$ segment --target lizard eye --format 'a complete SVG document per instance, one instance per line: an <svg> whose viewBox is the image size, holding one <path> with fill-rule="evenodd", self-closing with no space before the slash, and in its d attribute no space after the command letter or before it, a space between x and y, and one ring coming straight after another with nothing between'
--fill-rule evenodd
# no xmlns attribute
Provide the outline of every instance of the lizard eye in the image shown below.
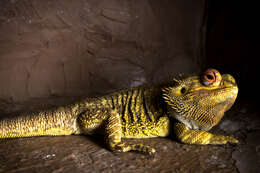
<svg viewBox="0 0 260 173"><path fill-rule="evenodd" d="M221 80L221 76L220 74L217 70L213 69L209 69L207 70L203 73L201 77L202 83L206 86L218 86L220 83L222 79Z"/></svg>

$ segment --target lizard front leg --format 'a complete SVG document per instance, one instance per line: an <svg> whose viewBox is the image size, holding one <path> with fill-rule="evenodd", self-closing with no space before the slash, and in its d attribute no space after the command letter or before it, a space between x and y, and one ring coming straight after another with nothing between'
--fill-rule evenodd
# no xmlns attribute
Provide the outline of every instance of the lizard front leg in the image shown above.
<svg viewBox="0 0 260 173"><path fill-rule="evenodd" d="M238 143L238 140L230 136L226 136L218 135L213 134L206 131L198 130L194 130L190 129L186 126L183 124L178 122L174 124L174 131L177 137L181 142L189 144L225 144L229 142L232 143Z"/></svg>
<svg viewBox="0 0 260 173"><path fill-rule="evenodd" d="M106 140L110 149L113 151L121 152L134 151L138 151L147 153L151 154L155 152L155 149L145 145L141 144L132 144L126 143L121 141L122 135L122 128L121 119L119 114L116 110L112 110L109 115L107 120L107 124L105 129L106 133Z"/></svg>

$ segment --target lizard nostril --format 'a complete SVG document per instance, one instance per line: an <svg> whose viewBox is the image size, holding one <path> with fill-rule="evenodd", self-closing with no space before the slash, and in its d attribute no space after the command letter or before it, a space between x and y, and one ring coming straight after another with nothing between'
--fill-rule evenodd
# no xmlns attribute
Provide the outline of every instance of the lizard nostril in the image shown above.
<svg viewBox="0 0 260 173"><path fill-rule="evenodd" d="M221 76L219 72L217 70L213 69L209 69L207 70L203 73L201 77L202 81L203 84L207 86L209 86L213 85L214 86L218 86L220 84L221 80Z"/></svg>

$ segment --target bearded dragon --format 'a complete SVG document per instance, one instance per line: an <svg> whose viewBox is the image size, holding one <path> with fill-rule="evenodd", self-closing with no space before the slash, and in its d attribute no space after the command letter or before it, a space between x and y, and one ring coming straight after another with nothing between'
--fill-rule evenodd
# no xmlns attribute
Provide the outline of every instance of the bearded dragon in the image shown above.
<svg viewBox="0 0 260 173"><path fill-rule="evenodd" d="M133 150L149 153L154 153L155 149L149 146L141 144L132 144L128 142L123 142L121 138L141 138L164 137L169 135L172 130L180 142L188 144L216 144L237 143L239 141L230 136L225 136L213 134L208 132L213 126L217 125L227 110L232 106L236 99L238 92L238 88L234 78L228 74L221 75L216 69L208 69L201 75L178 78L166 85L160 86L142 86L118 91L101 97L93 98L87 98L72 104L65 106L61 106L54 109L25 114L20 115L14 118L5 119L0 122L0 138L10 138L40 136L72 135L102 133L109 148L111 151L125 152ZM172 124L171 118L175 120Z"/></svg>

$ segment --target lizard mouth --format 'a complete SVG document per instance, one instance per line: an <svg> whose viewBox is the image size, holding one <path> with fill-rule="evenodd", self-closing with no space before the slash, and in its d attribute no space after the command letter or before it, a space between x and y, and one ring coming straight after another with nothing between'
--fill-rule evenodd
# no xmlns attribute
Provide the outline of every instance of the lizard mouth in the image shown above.
<svg viewBox="0 0 260 173"><path fill-rule="evenodd" d="M193 96L197 95L195 96L205 97L210 96L212 97L225 94L232 96L236 96L238 92L238 87L236 86L228 86L230 87L225 87L213 89L204 89L194 90L187 93L188 98L189 96Z"/></svg>

